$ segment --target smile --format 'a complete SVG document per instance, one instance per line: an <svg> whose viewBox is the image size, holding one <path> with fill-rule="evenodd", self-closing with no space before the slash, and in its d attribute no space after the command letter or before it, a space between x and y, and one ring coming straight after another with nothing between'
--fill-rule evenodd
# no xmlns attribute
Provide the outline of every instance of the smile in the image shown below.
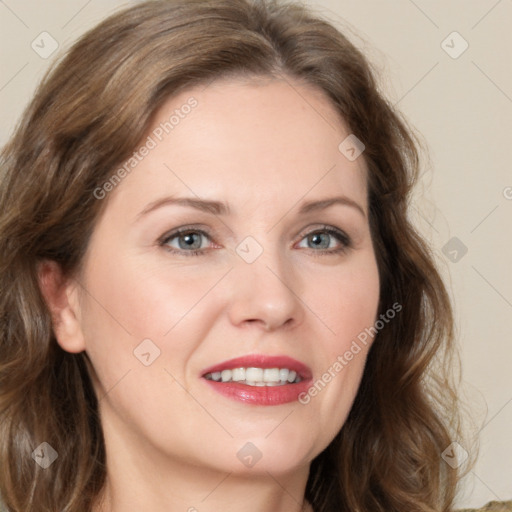
<svg viewBox="0 0 512 512"><path fill-rule="evenodd" d="M298 376L296 371L285 368L274 368L240 367L242 368L227 369L220 371L207 373L205 376L206 379L218 382L237 382L241 384L245 384L251 386L279 386L291 383L299 383L302 379Z"/></svg>
<svg viewBox="0 0 512 512"><path fill-rule="evenodd" d="M312 372L308 366L294 358L284 355L251 354L225 361L204 369L200 375L205 383L215 392L231 400L237 401L248 405L273 406L297 401L300 394L306 392L312 381Z"/></svg>

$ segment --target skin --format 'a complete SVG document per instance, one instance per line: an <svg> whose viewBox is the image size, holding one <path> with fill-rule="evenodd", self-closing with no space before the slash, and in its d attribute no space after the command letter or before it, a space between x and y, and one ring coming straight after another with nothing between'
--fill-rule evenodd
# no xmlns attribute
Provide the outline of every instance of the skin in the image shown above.
<svg viewBox="0 0 512 512"><path fill-rule="evenodd" d="M353 403L363 371L369 343L306 405L295 402L274 406L246 405L217 394L200 377L205 367L246 354L289 355L310 366L315 381L344 353L361 331L374 324L377 317L379 282L377 265L369 229L365 158L349 161L337 148L350 132L321 91L290 79L230 79L187 90L167 101L152 120L155 128L192 96L199 102L104 200L107 205L96 226L78 277L65 280L56 264L46 263L40 271L41 286L53 313L55 332L60 346L68 352L86 352L91 361L95 389L98 394L108 460L106 492L94 511L201 511L296 512L309 509L304 496L310 464L340 430ZM170 203L137 217L152 202L167 196L184 196L228 202L230 215L217 215ZM160 246L157 240L174 229L190 225L209 232L209 236L195 235L203 254L188 256L183 236ZM340 204L301 216L297 213L302 202L345 195L362 209ZM143 339L151 339L162 353L150 366L144 366L132 353ZM249 265L234 249L249 235L264 249L261 255ZM261 451L261 459L251 468L243 466L236 453L249 441ZM339 229L352 240L344 252L329 253L345 244L321 230L325 224ZM320 242L307 235L319 231Z"/></svg>

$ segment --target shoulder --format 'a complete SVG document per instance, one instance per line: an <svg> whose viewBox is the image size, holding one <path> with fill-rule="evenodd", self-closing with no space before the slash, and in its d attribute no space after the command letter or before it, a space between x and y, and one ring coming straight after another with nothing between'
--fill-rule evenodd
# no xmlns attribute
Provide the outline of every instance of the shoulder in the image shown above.
<svg viewBox="0 0 512 512"><path fill-rule="evenodd" d="M461 509L456 512L512 512L512 501L492 501L483 507L478 509Z"/></svg>

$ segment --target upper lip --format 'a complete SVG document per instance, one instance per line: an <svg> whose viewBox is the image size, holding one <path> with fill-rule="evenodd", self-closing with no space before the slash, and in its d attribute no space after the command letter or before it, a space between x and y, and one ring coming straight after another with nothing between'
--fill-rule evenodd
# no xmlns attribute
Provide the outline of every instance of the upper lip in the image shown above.
<svg viewBox="0 0 512 512"><path fill-rule="evenodd" d="M310 379L313 376L311 370L308 366L297 360L285 355L272 356L260 354L252 354L227 360L210 367L203 370L202 374L203 378L207 373L219 372L224 370L244 367L269 368L287 368L294 371L304 380Z"/></svg>

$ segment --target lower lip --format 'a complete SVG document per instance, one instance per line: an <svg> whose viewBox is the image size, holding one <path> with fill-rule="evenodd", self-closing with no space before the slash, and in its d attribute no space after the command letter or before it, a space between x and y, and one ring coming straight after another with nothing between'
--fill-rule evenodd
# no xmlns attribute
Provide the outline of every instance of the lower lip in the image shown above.
<svg viewBox="0 0 512 512"><path fill-rule="evenodd" d="M297 383L274 386L252 386L236 382L227 382L223 383L207 379L204 379L206 383L212 387L216 392L234 400L244 403L249 404L269 406L274 405L279 405L292 402L297 401L300 394L307 391L310 386L311 379L304 380Z"/></svg>

